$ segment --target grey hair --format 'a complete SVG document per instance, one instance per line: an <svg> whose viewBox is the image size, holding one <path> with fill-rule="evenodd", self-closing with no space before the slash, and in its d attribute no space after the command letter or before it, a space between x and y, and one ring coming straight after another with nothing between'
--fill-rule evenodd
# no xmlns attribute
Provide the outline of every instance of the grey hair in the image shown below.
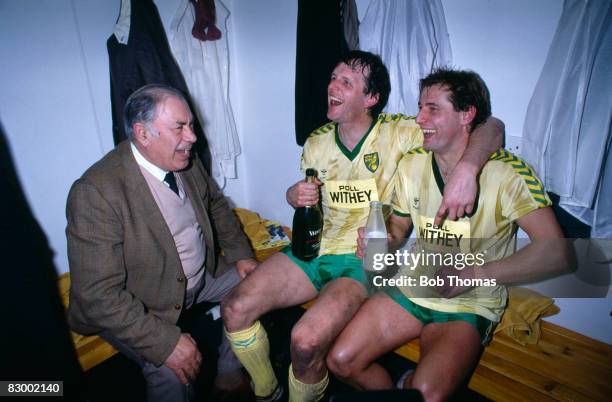
<svg viewBox="0 0 612 402"><path fill-rule="evenodd" d="M150 125L156 116L157 110L157 106L163 102L167 97L175 97L181 100L187 104L185 97L181 92L169 86L161 84L149 84L140 88L131 94L127 100L123 112L124 128L128 139L133 140L134 136L133 125L139 123Z"/></svg>

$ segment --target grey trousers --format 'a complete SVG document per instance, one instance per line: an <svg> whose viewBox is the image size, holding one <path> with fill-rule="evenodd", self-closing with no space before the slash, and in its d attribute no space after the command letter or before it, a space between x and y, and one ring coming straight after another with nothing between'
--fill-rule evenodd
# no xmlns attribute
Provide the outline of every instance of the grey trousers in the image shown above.
<svg viewBox="0 0 612 402"><path fill-rule="evenodd" d="M184 385L170 368L164 365L157 367L144 359L133 349L113 336L108 331L104 331L99 335L129 358L137 363L141 367L147 388L147 402L186 402L194 400L194 390L191 384ZM235 268L230 270L218 278L214 278L206 271L205 276L205 283L204 287L196 285L193 289L187 291L185 306L191 306L195 299L195 304L203 302L220 302L225 295L239 283L240 279ZM243 366L233 353L226 337L222 335L222 341L219 347L219 355L217 371L220 375L238 369Z"/></svg>

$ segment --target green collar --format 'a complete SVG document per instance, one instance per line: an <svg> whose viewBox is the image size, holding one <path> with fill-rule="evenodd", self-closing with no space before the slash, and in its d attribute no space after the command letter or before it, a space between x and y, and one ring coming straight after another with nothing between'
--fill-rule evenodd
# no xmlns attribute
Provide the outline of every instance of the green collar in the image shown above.
<svg viewBox="0 0 612 402"><path fill-rule="evenodd" d="M341 141L339 137L338 124L335 125L335 141L337 145L343 154L351 161L358 155L363 144L371 132L373 128L378 121L378 119L374 119L371 125L366 133L359 142L350 152L346 147Z"/></svg>
<svg viewBox="0 0 612 402"><path fill-rule="evenodd" d="M444 192L445 184L438 166L433 153L431 153L432 167L435 180L438 188L440 192L441 196L444 196ZM473 210L470 214L465 215L470 218L476 213L478 207L479 191L479 185L478 187L478 192L477 192Z"/></svg>

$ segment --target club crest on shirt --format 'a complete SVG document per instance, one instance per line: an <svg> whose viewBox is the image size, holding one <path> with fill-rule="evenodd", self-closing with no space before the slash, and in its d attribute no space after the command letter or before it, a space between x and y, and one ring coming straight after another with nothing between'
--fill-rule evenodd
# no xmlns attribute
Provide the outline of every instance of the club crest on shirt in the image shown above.
<svg viewBox="0 0 612 402"><path fill-rule="evenodd" d="M378 169L379 165L379 157L378 152L368 154L364 155L364 163L367 169L373 173Z"/></svg>

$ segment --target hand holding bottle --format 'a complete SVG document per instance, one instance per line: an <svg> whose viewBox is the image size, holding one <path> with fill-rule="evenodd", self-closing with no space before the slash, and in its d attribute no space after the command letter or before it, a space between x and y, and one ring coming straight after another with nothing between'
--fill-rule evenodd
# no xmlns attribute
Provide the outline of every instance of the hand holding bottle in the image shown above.
<svg viewBox="0 0 612 402"><path fill-rule="evenodd" d="M316 205L319 201L319 186L323 183L314 177L311 183L301 180L296 183L287 190L286 197L289 204L296 208Z"/></svg>
<svg viewBox="0 0 612 402"><path fill-rule="evenodd" d="M292 229L293 234L292 243L292 252L295 257L307 261L317 257L321 242L323 223L323 219L322 214L318 206L318 185L316 185L316 170L307 168L305 181L294 186L296 189L303 188L308 195L310 188L305 185L310 185L315 188L316 196L307 196L303 200L298 202L294 213ZM289 190L288 192L288 201L289 199ZM299 190L294 191L299 192Z"/></svg>

